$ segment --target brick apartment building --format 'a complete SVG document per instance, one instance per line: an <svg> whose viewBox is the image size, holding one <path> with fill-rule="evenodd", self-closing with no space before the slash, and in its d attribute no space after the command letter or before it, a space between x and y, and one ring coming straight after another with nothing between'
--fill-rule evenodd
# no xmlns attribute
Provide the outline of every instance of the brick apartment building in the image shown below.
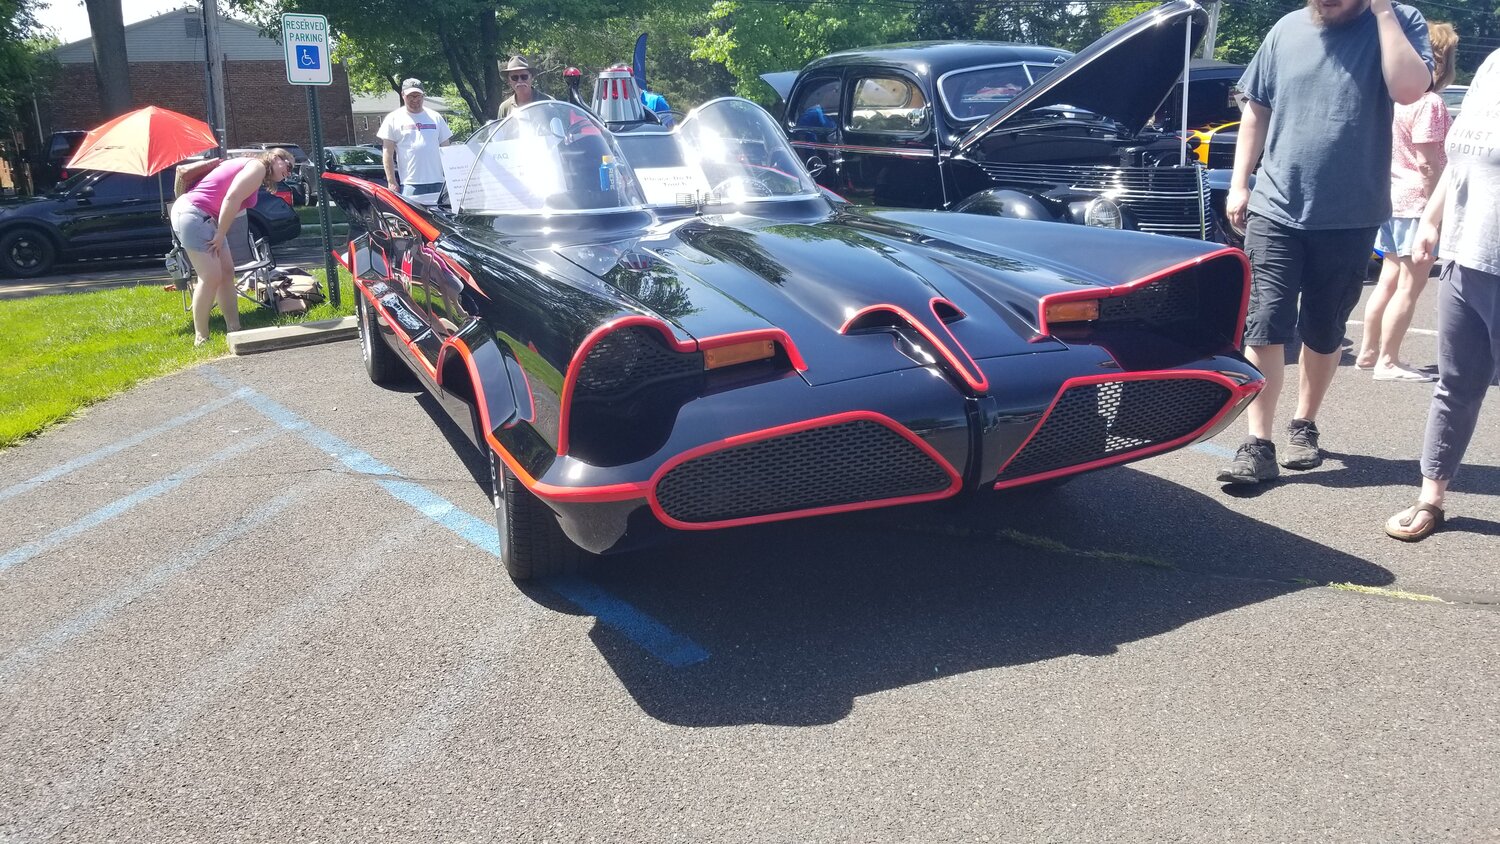
<svg viewBox="0 0 1500 844"><path fill-rule="evenodd" d="M227 146L236 147L263 141L300 143L306 150L312 145L305 89L287 82L282 45L262 35L255 25L223 17L220 26L220 47L223 54ZM133 106L157 105L210 122L207 113L208 86L202 18L197 8L170 12L124 27ZM57 47L52 53L60 66L57 82L49 97L39 98L43 132L91 128L105 121L99 102L90 38ZM348 78L342 66L334 65L332 85L311 87L317 92L325 144L351 144L354 134Z"/></svg>

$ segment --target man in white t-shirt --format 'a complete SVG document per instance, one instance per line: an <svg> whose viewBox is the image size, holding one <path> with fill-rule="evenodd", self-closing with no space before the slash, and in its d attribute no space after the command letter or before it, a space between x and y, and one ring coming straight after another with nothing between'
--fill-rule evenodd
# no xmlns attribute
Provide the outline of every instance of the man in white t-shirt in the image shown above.
<svg viewBox="0 0 1500 844"><path fill-rule="evenodd" d="M383 162L387 184L393 188L397 187L396 170L401 174L400 191L402 195L426 203L436 203L443 186L443 169L439 148L448 144L452 133L442 115L424 108L425 93L419 79L409 78L402 82L403 106L394 110L385 117L377 133L383 144Z"/></svg>

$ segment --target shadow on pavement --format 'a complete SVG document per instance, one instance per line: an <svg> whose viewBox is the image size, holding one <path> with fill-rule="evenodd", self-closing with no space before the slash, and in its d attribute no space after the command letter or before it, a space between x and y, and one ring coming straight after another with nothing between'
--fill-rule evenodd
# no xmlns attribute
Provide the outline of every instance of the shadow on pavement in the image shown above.
<svg viewBox="0 0 1500 844"><path fill-rule="evenodd" d="M1237 513L1214 499L1134 470L1113 468L1043 495L990 496L965 509L905 508L699 534L683 533L679 542L655 551L604 559L592 580L710 652L707 661L685 668L668 667L604 625L595 625L590 637L645 712L666 723L694 726L752 724L809 725L840 721L862 695L977 670L1037 662L1070 655L1109 656L1121 645L1154 636L1207 617L1325 583L1390 584L1390 571ZM527 592L559 612L577 611L540 587Z"/></svg>

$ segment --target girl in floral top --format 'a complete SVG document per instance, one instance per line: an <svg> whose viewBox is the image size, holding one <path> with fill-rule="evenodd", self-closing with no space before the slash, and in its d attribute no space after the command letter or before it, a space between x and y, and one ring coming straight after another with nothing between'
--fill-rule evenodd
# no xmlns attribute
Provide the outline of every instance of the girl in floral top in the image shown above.
<svg viewBox="0 0 1500 844"><path fill-rule="evenodd" d="M1362 344L1355 366L1374 370L1374 380L1427 382L1433 378L1399 359L1400 347L1430 273L1433 259L1420 259L1413 251L1418 221L1446 163L1443 147L1451 122L1447 108L1439 92L1453 82L1456 70L1453 60L1459 36L1449 23L1428 23L1435 65L1434 84L1427 94L1410 105L1395 105L1393 124L1393 147L1391 181L1392 218L1380 228L1376 246L1384 255L1380 279L1367 304Z"/></svg>

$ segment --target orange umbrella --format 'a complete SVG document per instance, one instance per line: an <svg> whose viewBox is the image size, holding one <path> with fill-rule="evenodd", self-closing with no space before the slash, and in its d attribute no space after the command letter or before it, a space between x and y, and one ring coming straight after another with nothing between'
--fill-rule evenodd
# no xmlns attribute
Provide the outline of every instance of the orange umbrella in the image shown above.
<svg viewBox="0 0 1500 844"><path fill-rule="evenodd" d="M196 153L218 146L218 141L206 123L179 113L153 106L149 106L122 115L90 131L66 166L70 169L90 169L149 176L157 173Z"/></svg>

